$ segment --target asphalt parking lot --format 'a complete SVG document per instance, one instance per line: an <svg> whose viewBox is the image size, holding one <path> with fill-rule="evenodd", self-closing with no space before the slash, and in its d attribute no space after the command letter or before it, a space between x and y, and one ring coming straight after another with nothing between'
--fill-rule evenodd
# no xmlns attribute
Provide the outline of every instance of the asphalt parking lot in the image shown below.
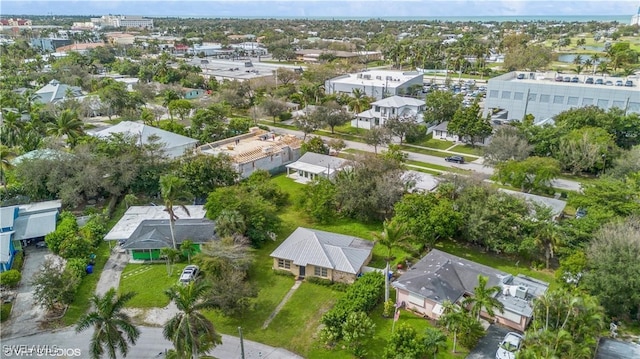
<svg viewBox="0 0 640 359"><path fill-rule="evenodd" d="M513 330L503 326L492 324L487 330L485 335L479 342L466 358L467 359L494 359L497 350L500 343L507 333Z"/></svg>

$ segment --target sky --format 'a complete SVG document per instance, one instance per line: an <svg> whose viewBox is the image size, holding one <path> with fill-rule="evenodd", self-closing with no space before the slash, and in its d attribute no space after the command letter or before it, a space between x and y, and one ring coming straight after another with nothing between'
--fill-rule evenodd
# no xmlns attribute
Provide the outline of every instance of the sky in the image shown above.
<svg viewBox="0 0 640 359"><path fill-rule="evenodd" d="M210 17L408 17L469 16L563 16L632 15L636 13L640 4L640 0L449 0L284 0L163 0L159 1L143 0L47 0L0 0L0 15L12 14L37 15L95 15L114 14L168 17L177 16Z"/></svg>

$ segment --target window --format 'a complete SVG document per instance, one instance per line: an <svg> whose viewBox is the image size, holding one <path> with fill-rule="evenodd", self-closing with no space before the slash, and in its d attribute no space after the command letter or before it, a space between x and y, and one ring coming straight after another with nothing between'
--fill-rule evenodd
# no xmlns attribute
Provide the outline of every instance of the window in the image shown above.
<svg viewBox="0 0 640 359"><path fill-rule="evenodd" d="M502 93L501 98L504 99L510 99L511 97L511 92L509 91L502 91Z"/></svg>
<svg viewBox="0 0 640 359"><path fill-rule="evenodd" d="M588 106L593 104L593 98L583 98L582 105L584 106Z"/></svg>
<svg viewBox="0 0 640 359"><path fill-rule="evenodd" d="M522 95L525 95L521 92L515 92L514 95L514 100L522 100L524 96Z"/></svg>
<svg viewBox="0 0 640 359"><path fill-rule="evenodd" d="M554 104L563 104L564 102L564 96L555 95L553 101Z"/></svg>
<svg viewBox="0 0 640 359"><path fill-rule="evenodd" d="M375 106L375 112L380 112L380 106Z"/></svg>
<svg viewBox="0 0 640 359"><path fill-rule="evenodd" d="M570 105L578 105L578 102L579 98L577 97L568 97L567 104Z"/></svg>
<svg viewBox="0 0 640 359"><path fill-rule="evenodd" d="M625 105L625 101L615 101L614 99L612 106L612 107L616 107L622 109L624 109Z"/></svg>
<svg viewBox="0 0 640 359"><path fill-rule="evenodd" d="M291 261L289 260L282 259L278 259L278 268L290 269L291 267Z"/></svg>
<svg viewBox="0 0 640 359"><path fill-rule="evenodd" d="M530 93L528 96L528 101L535 102L537 98L537 94L535 93Z"/></svg>
<svg viewBox="0 0 640 359"><path fill-rule="evenodd" d="M606 109L608 106L609 100L607 99L598 99L597 104L598 107L604 109Z"/></svg>
<svg viewBox="0 0 640 359"><path fill-rule="evenodd" d="M314 266L314 275L320 277L328 277L327 273L327 269L325 268Z"/></svg>
<svg viewBox="0 0 640 359"><path fill-rule="evenodd" d="M498 96L499 91L497 90L490 90L489 95L490 98L497 98Z"/></svg>
<svg viewBox="0 0 640 359"><path fill-rule="evenodd" d="M627 111L630 112L640 112L640 102L629 102L628 105Z"/></svg>
<svg viewBox="0 0 640 359"><path fill-rule="evenodd" d="M422 297L409 293L408 299L410 303L422 307L424 307L425 299Z"/></svg>
<svg viewBox="0 0 640 359"><path fill-rule="evenodd" d="M545 94L541 94L540 97L540 103L549 103L550 97L550 95Z"/></svg>

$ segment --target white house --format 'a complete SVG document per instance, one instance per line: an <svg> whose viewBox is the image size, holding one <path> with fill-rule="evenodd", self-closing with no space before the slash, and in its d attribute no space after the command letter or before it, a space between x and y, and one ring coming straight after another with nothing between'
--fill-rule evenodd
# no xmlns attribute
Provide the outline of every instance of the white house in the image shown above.
<svg viewBox="0 0 640 359"><path fill-rule="evenodd" d="M386 121L390 118L409 119L414 119L419 123L423 122L422 113L425 107L425 101L409 97L391 96L372 103L370 109L356 115L356 118L350 123L354 127L369 129L376 126L383 126Z"/></svg>
<svg viewBox="0 0 640 359"><path fill-rule="evenodd" d="M286 165L287 171L287 176L294 179L296 182L307 183L319 177L332 178L340 171L348 167L348 160L338 157L310 152L305 152L296 162Z"/></svg>
<svg viewBox="0 0 640 359"><path fill-rule="evenodd" d="M376 70L368 70L352 74L347 74L325 81L325 92L328 94L338 94L342 93L351 95L354 89L359 89L366 95L380 100L386 97L408 92L411 86L423 86L423 74L415 71L401 72L403 71Z"/></svg>

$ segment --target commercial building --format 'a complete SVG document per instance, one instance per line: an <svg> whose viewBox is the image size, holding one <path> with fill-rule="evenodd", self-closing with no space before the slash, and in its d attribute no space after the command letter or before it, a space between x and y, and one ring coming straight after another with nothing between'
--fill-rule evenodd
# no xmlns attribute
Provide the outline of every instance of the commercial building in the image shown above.
<svg viewBox="0 0 640 359"><path fill-rule="evenodd" d="M637 12L632 17L630 25L640 25L640 7L639 5Z"/></svg>
<svg viewBox="0 0 640 359"><path fill-rule="evenodd" d="M99 18L91 18L91 22L98 27L115 27L136 28L140 28L153 29L153 19L145 18L138 16L112 15L108 15L106 16L102 16Z"/></svg>
<svg viewBox="0 0 640 359"><path fill-rule="evenodd" d="M325 81L325 90L327 94L337 94L342 93L351 95L354 89L360 89L368 96L380 100L386 97L408 93L411 86L423 86L423 74L414 71L410 72L379 70L369 70L351 74L344 75Z"/></svg>
<svg viewBox="0 0 640 359"><path fill-rule="evenodd" d="M60 48L74 43L72 40L64 38L31 38L30 43L31 47L35 48L42 52L56 52Z"/></svg>
<svg viewBox="0 0 640 359"><path fill-rule="evenodd" d="M587 75L561 74L554 72L539 73L535 72L511 72L489 80L484 109L485 116L491 111L498 109L507 110L507 120L522 120L525 114L532 114L537 122L547 119L569 109L590 106L596 106L605 110L616 107L621 109L628 113L640 113L640 88L638 84L639 79L638 75L621 78L604 75Z"/></svg>

